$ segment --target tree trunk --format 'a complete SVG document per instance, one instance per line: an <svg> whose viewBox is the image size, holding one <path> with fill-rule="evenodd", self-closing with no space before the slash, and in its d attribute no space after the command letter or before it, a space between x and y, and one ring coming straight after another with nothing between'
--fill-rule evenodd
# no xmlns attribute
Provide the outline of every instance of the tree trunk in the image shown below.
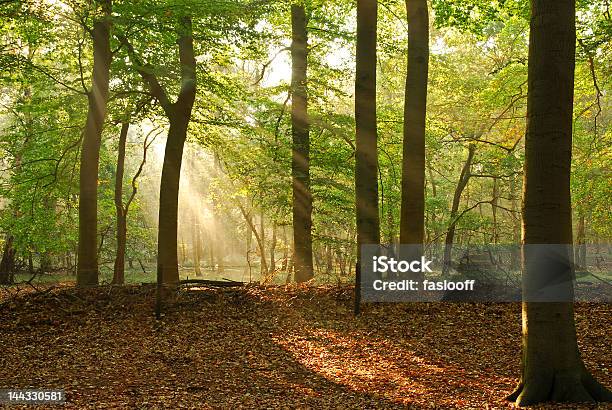
<svg viewBox="0 0 612 410"><path fill-rule="evenodd" d="M260 267L260 271L262 278L266 276L268 272L268 265L266 261L265 238L265 221L264 212L261 208L259 221L260 223L260 240L258 241L258 245L260 250L261 262Z"/></svg>
<svg viewBox="0 0 612 410"><path fill-rule="evenodd" d="M444 273L448 272L450 265L452 254L452 247L454 240L457 221L457 216L462 194L468 183L471 176L471 167L474 155L475 155L475 145L470 145L468 149L468 156L461 172L457 186L454 193L450 216L450 221L445 240L445 246L443 268Z"/></svg>
<svg viewBox="0 0 612 410"><path fill-rule="evenodd" d="M126 216L123 203L123 181L125 166L125 155L127 139L129 128L129 122L125 121L122 124L119 141L114 197L116 212L116 253L114 265L113 284L124 285L126 241L127 231Z"/></svg>
<svg viewBox="0 0 612 410"><path fill-rule="evenodd" d="M88 114L83 139L80 164L79 227L79 234L77 280L77 285L82 287L98 285L97 225L97 197L99 158L102 132L106 115L109 90L110 67L112 58L110 43L111 15L111 0L100 0L99 3L103 11L102 17L94 22L92 33L94 57L92 81L92 87L88 94Z"/></svg>
<svg viewBox="0 0 612 410"><path fill-rule="evenodd" d="M406 0L409 33L408 34L408 67L405 90L403 157L402 190L400 233L400 244L422 245L424 241L425 195L425 131L429 50L429 27L428 6L426 0ZM421 249L414 249L417 254L422 254Z"/></svg>
<svg viewBox="0 0 612 410"><path fill-rule="evenodd" d="M2 255L2 259L0 261L0 285L6 285L13 283L13 275L15 267L15 250L13 246L14 237L9 235L5 240L4 247Z"/></svg>
<svg viewBox="0 0 612 410"><path fill-rule="evenodd" d="M167 97L164 92L166 114L170 121L170 126L166 145L161 177L158 240L158 259L157 263L158 279L165 284L175 284L179 281L178 258L178 206L180 179L183 151L196 93L196 63L193 45L192 23L190 18L181 18L178 41L181 69L182 85L177 101L173 104L167 105Z"/></svg>
<svg viewBox="0 0 612 410"><path fill-rule="evenodd" d="M276 261L275 257L277 240L277 227L275 223L273 223L272 228L272 237L270 245L270 261L268 273L273 274L276 269Z"/></svg>
<svg viewBox="0 0 612 410"><path fill-rule="evenodd" d="M308 44L307 19L304 5L293 4L291 8L292 20L292 44L291 48L292 64L292 136L293 140L292 155L293 222L294 244L295 256L294 260L295 272L295 282L300 283L313 279L312 230L312 196L310 188L310 149L307 86L307 70Z"/></svg>
<svg viewBox="0 0 612 410"><path fill-rule="evenodd" d="M510 180L511 203L512 217L512 234L513 239L511 247L511 268L516 271L520 269L520 260L521 256L520 247L520 231L521 229L520 222L517 215L517 196L516 177L513 175Z"/></svg>
<svg viewBox="0 0 612 410"><path fill-rule="evenodd" d="M376 0L357 0L357 42L356 65L355 98L356 133L355 172L356 214L358 265L361 260L361 246L367 244L380 244L380 229L378 195L378 173L376 95L377 29L377 17L378 5Z"/></svg>
<svg viewBox="0 0 612 410"><path fill-rule="evenodd" d="M247 223L248 227L255 237L256 242L258 247L260 251L261 259L261 266L260 270L263 275L268 271L267 263L265 255L265 250L263 232L263 223L262 226L262 235L259 234L250 214L246 212L244 208L241 204L237 204L240 210ZM250 236L247 236L248 244L250 244ZM250 261L248 257L248 251L247 253L247 260L249 263L250 268Z"/></svg>
<svg viewBox="0 0 612 410"><path fill-rule="evenodd" d="M575 0L532 0L529 50L527 128L525 143L525 175L523 213L523 244L572 244L570 181L575 44ZM595 380L585 368L578 349L572 302L556 302L546 303L523 300L522 378L517 390L508 397L522 407L548 401L563 402L575 402L612 400L612 394ZM573 295L573 273L568 246L563 247L565 263L554 272L535 270L537 255L532 254L531 247L525 246L523 250L523 296L533 293L533 282L541 282L543 275L555 274L554 281L565 285L565 295L570 301Z"/></svg>
<svg viewBox="0 0 612 410"><path fill-rule="evenodd" d="M579 217L576 236L576 240L575 253L574 261L576 269L585 270L587 269L586 257L585 226L585 217L582 212Z"/></svg>
<svg viewBox="0 0 612 410"><path fill-rule="evenodd" d="M200 228L199 217L197 211L193 211L193 223L192 230L193 238L192 236L193 250L193 260L194 272L196 276L202 276L201 267L200 268L201 250Z"/></svg>

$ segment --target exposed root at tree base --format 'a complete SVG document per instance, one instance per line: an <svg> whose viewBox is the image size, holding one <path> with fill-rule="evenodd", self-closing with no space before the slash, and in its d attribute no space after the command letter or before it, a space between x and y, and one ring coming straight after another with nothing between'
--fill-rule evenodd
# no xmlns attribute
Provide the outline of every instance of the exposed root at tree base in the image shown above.
<svg viewBox="0 0 612 410"><path fill-rule="evenodd" d="M594 378L585 368L568 374L547 372L524 382L522 380L513 393L508 396L507 400L514 402L521 407L530 406L545 403L583 403L612 402L612 393Z"/></svg>

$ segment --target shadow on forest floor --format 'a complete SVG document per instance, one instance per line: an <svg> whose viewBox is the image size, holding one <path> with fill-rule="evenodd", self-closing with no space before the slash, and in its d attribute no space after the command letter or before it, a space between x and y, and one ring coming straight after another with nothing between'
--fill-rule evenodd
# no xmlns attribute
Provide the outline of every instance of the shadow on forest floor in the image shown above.
<svg viewBox="0 0 612 410"><path fill-rule="evenodd" d="M0 339L4 354L0 355L0 387L66 388L69 407L136 408L305 408L459 408L510 407L503 399L517 383L520 347L520 307L516 304L465 304L457 303L368 305L357 320L351 315L351 288L250 287L234 290L198 290L181 292L169 303L161 324L152 317L154 288L149 286L107 287L83 290L66 287L42 293L0 297ZM609 305L577 306L579 332L586 363L604 384L610 385L611 336L607 334L612 313Z"/></svg>

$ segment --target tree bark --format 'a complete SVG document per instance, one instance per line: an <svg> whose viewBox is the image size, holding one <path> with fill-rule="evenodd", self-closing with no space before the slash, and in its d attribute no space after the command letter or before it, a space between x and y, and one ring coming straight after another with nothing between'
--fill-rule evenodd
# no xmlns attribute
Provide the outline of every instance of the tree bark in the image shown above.
<svg viewBox="0 0 612 410"><path fill-rule="evenodd" d="M199 216L197 211L194 211L193 214L192 239L193 247L193 260L194 272L197 277L202 276L201 267L200 268L201 260L201 246L200 225Z"/></svg>
<svg viewBox="0 0 612 410"><path fill-rule="evenodd" d="M468 148L468 156L463 166L457 186L454 193L450 216L450 220L445 239L445 246L443 268L444 274L449 270L452 254L452 246L454 242L456 225L457 223L457 216L462 194L468 183L471 176L471 167L475 153L476 146L471 144Z"/></svg>
<svg viewBox="0 0 612 410"><path fill-rule="evenodd" d="M585 217L582 212L579 216L576 237L576 241L574 261L576 269L587 270L586 251L586 243L585 238L586 234L585 223Z"/></svg>
<svg viewBox="0 0 612 410"><path fill-rule="evenodd" d="M222 216L218 209L220 209L216 194L213 198L213 209L212 213L213 219L213 233L215 253L217 262L217 273L223 273L225 268L224 264L225 256L225 242L224 233L221 229L223 225ZM218 176L221 172L221 165L219 156L215 153L215 174Z"/></svg>
<svg viewBox="0 0 612 410"><path fill-rule="evenodd" d="M13 283L13 275L15 267L15 250L13 246L14 236L8 235L5 240L3 249L2 258L0 261L0 285L7 285Z"/></svg>
<svg viewBox="0 0 612 410"><path fill-rule="evenodd" d="M269 274L273 274L275 272L276 268L276 256L277 234L277 228L276 223L273 223L272 228L272 236L270 246L270 258L269 271L268 269Z"/></svg>
<svg viewBox="0 0 612 410"><path fill-rule="evenodd" d="M293 226L295 257L295 282L300 283L313 279L312 228L312 196L310 186L310 146L307 90L308 44L307 19L304 5L293 4L291 8L292 26L292 44L291 48L292 64L292 112L291 116L292 124L292 180L293 202Z"/></svg>
<svg viewBox="0 0 612 410"><path fill-rule="evenodd" d="M113 284L124 285L125 267L125 259L126 245L127 227L126 214L123 203L123 182L125 167L126 146L129 127L129 121L123 121L121 128L118 149L118 154L114 195L114 199L116 211L116 253L114 267Z"/></svg>
<svg viewBox="0 0 612 410"><path fill-rule="evenodd" d="M380 228L378 194L378 165L376 99L376 81L377 43L377 17L378 5L376 0L357 0L357 42L356 65L355 98L356 133L355 172L356 214L358 265L361 259L361 246L367 244L380 244Z"/></svg>
<svg viewBox="0 0 612 410"><path fill-rule="evenodd" d="M174 285L179 282L178 257L178 208L180 177L183 153L197 88L196 62L193 43L193 32L191 16L183 16L179 18L177 29L177 39L181 78L181 86L176 101L172 104L167 93L149 66L143 64L128 39L120 34L119 39L126 48L131 59L135 65L143 80L148 85L150 93L158 100L170 122L161 175L158 238L157 279L159 283Z"/></svg>
<svg viewBox="0 0 612 410"><path fill-rule="evenodd" d="M517 197L518 197L516 184L517 185L516 177L513 175L510 180L510 192L511 200L512 220L512 231L511 258L512 258L511 265L512 270L519 270L521 262L520 241L520 233L521 229L520 222L517 215Z"/></svg>
<svg viewBox="0 0 612 410"><path fill-rule="evenodd" d="M428 6L426 0L406 0L406 4L408 23L408 60L405 92L403 157L401 215L400 228L400 244L422 245L424 241L425 197L425 131L429 51L429 27Z"/></svg>
<svg viewBox="0 0 612 410"><path fill-rule="evenodd" d="M94 22L92 33L94 60L93 66L92 89L87 93L88 101L88 114L83 139L80 162L79 229L77 279L77 285L83 287L98 285L97 225L97 197L99 158L102 132L106 115L109 91L110 68L112 57L110 42L111 18L112 5L110 0L100 0L96 2L101 6L103 13L102 17Z"/></svg>
<svg viewBox="0 0 612 410"><path fill-rule="evenodd" d="M180 18L178 33L179 56L181 69L182 86L176 102L166 109L170 124L162 169L160 192L159 223L158 238L158 257L157 266L161 281L165 284L175 284L179 281L178 260L178 202L183 151L196 93L196 63L193 45L192 23L190 17Z"/></svg>
<svg viewBox="0 0 612 410"><path fill-rule="evenodd" d="M567 299L573 298L573 271L568 246L563 246L565 263L553 272L544 272L534 268L535 262L532 244L572 244L570 181L572 138L573 94L575 58L575 0L531 0L531 13L528 80L527 129L525 143L525 176L523 208L523 268L523 296L533 293L533 283L541 281L543 275L554 275L555 281L564 284ZM519 387L508 397L522 407L548 401L563 402L612 401L612 393L596 381L585 368L578 349L572 302L535 302L523 299L522 376Z"/></svg>

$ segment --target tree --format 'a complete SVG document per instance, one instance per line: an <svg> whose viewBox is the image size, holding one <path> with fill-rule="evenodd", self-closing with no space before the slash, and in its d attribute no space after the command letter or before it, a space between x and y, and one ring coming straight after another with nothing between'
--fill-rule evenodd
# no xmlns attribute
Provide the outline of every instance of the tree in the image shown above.
<svg viewBox="0 0 612 410"><path fill-rule="evenodd" d="M130 125L129 120L124 120L121 124L116 172L114 199L116 210L116 240L117 244L113 275L113 284L124 284L125 259L127 228L127 211L124 207L123 202L123 181L125 166L126 145Z"/></svg>
<svg viewBox="0 0 612 410"><path fill-rule="evenodd" d="M596 381L586 369L579 352L576 336L573 304L569 299L573 297L573 272L568 246L561 246L563 264L557 264L556 269L546 272L539 270L537 258L541 257L531 244L572 244L572 232L570 183L576 30L575 25L575 0L531 0L527 126L525 149L525 180L523 206L523 263L524 267L523 286L523 348L521 381L517 389L508 397L522 407L548 401L564 402L605 401L612 400L612 393ZM564 295L568 301L542 302L529 300L535 284L542 281L544 275L554 275L551 279L564 284Z"/></svg>
<svg viewBox="0 0 612 410"><path fill-rule="evenodd" d="M131 192L126 202L123 201L123 179L125 172L125 167L126 147L131 118L122 119L118 148L114 193L114 202L116 213L116 249L113 273L113 283L123 285L125 280L124 276L125 270L125 261L127 246L128 215L131 206L135 199L138 191L138 186L137 181L143 172L147 159L147 152L155 139L159 132L151 138L156 129L151 130L144 138L142 159L138 168L131 180ZM140 105L134 114L136 114L142 106Z"/></svg>
<svg viewBox="0 0 612 410"><path fill-rule="evenodd" d="M88 114L83 139L81 154L79 210L79 234L77 280L78 286L94 286L98 284L97 225L98 209L97 205L98 187L98 178L101 138L106 115L109 92L110 70L112 55L110 39L112 4L110 0L97 0L102 13L94 22L91 32L94 54L92 85L91 89L87 92L88 102Z"/></svg>
<svg viewBox="0 0 612 410"><path fill-rule="evenodd" d="M377 17L378 7L377 0L357 0L357 29L356 62L355 97L355 116L356 128L355 151L355 185L356 207L357 249L356 301L355 299L356 313L359 313L359 290L361 255L361 246L368 244L380 244L380 225L378 195L378 159L377 136L376 92L377 30Z"/></svg>
<svg viewBox="0 0 612 410"><path fill-rule="evenodd" d="M307 90L308 44L307 21L305 6L301 4L293 4L291 8L292 36L291 56L292 60L292 111L291 115L293 144L292 153L293 216L295 281L299 283L313 279L312 232L312 196L310 188L310 146Z"/></svg>
<svg viewBox="0 0 612 410"><path fill-rule="evenodd" d="M476 150L476 146L474 144L470 144L468 148L468 155L463 167L457 184L453 196L450 214L450 220L445 237L445 243L443 267L444 272L446 273L450 266L452 254L452 248L455 237L455 233L459 215L458 212L463 192L467 186L471 177L471 168Z"/></svg>
<svg viewBox="0 0 612 410"><path fill-rule="evenodd" d="M127 49L133 64L149 88L150 93L157 99L170 123L162 170L159 205L158 246L158 254L157 267L160 277L157 279L167 284L179 282L178 259L178 206L180 179L183 152L196 94L197 77L196 72L196 62L193 43L193 33L191 15L183 15L178 18L176 30L180 68L181 85L176 100L172 102L166 90L151 67L142 63L133 46L125 36L121 35L120 40Z"/></svg>
<svg viewBox="0 0 612 410"><path fill-rule="evenodd" d="M425 202L425 134L428 74L429 60L429 27L428 6L426 0L406 0L406 5L408 21L408 57L406 83L405 89L403 158L401 214L400 227L400 244L422 245L424 240Z"/></svg>

